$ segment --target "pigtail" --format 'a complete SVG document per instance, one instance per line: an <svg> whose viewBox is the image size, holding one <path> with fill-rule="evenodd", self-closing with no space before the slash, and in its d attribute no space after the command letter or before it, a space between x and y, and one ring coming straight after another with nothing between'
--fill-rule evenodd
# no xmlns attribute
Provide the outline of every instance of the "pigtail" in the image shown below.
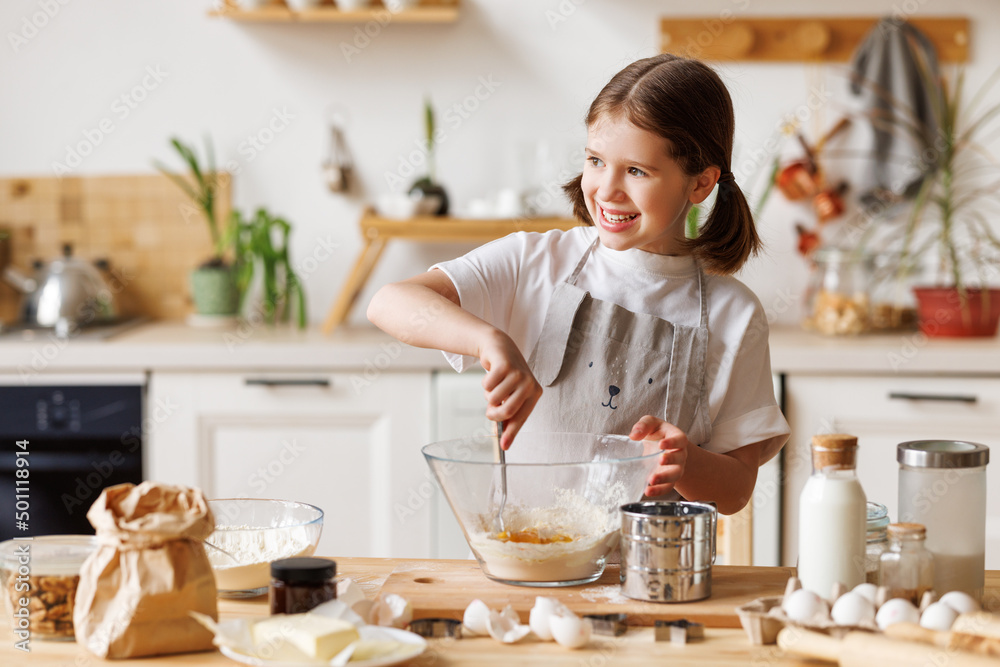
<svg viewBox="0 0 1000 667"><path fill-rule="evenodd" d="M716 201L697 237L686 241L687 246L693 253L707 272L720 275L728 275L737 272L749 258L760 250L762 245L757 232L751 209L742 191L728 172L719 181Z"/></svg>
<svg viewBox="0 0 1000 667"><path fill-rule="evenodd" d="M585 198L582 189L582 172L563 185L562 189L571 203L574 216L587 225L593 226L594 223L587 208Z"/></svg>

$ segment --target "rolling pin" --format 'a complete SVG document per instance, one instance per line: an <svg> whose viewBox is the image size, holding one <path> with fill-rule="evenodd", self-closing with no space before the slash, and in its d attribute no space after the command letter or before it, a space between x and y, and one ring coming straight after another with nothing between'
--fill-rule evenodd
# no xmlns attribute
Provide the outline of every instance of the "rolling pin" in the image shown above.
<svg viewBox="0 0 1000 667"><path fill-rule="evenodd" d="M777 636L778 646L784 651L794 655L836 663L843 667L917 667L923 665L946 665L950 667L998 667L995 660L984 656L952 651L924 644L896 640L868 632L849 632L843 639L839 640L824 634L789 626L782 629Z"/></svg>
<svg viewBox="0 0 1000 667"><path fill-rule="evenodd" d="M946 649L962 650L983 655L1000 656L1000 618L987 612L961 614L953 624L950 631L931 630L914 623L898 623L887 627L884 632L887 636L897 639L920 642Z"/></svg>

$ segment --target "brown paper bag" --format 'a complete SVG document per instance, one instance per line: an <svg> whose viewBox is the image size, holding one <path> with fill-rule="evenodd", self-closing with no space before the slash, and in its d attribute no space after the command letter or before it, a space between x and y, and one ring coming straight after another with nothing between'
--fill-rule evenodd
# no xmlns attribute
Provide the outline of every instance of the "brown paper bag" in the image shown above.
<svg viewBox="0 0 1000 667"><path fill-rule="evenodd" d="M100 658L124 658L208 650L213 648L212 634L189 615L193 610L217 619L216 584L202 541L214 531L214 519L201 490L143 481L139 486L128 483L106 488L86 515L96 531L100 547L84 562L75 601L74 621L76 641Z"/></svg>

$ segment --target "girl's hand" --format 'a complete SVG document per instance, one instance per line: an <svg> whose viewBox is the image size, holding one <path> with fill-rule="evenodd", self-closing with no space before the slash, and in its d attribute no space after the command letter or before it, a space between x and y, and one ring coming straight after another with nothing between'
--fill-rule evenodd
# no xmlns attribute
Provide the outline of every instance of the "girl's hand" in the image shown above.
<svg viewBox="0 0 1000 667"><path fill-rule="evenodd" d="M517 433L528 417L542 394L542 388L533 375L525 359L511 338L497 329L479 348L480 363L488 373L482 382L487 402L486 417L492 421L503 421L503 433L500 444L503 449L509 449Z"/></svg>
<svg viewBox="0 0 1000 667"><path fill-rule="evenodd" d="M659 465L650 476L644 494L651 497L663 495L672 491L684 474L688 456L688 449L691 445L685 433L675 426L661 419L648 415L641 418L634 426L628 437L633 440L643 440L651 444L655 443L656 447L663 451Z"/></svg>

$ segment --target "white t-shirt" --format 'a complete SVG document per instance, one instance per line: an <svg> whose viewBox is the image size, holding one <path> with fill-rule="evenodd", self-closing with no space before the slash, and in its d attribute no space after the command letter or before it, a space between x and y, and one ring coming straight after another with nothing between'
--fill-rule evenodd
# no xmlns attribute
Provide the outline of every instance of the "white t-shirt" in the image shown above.
<svg viewBox="0 0 1000 667"><path fill-rule="evenodd" d="M706 384L712 428L711 440L702 447L717 453L725 453L753 443L763 442L761 464L776 454L787 439L790 430L775 401L770 364L767 318L756 296L734 277L705 275L709 336ZM489 243L457 259L434 265L446 273L458 290L461 307L509 334L527 360L537 342L555 285L568 279L598 232L592 227L577 227L570 230L541 233L518 232ZM696 261L690 256L665 256L634 249L619 252L598 244L575 283L595 298L611 302L634 312L649 314L678 324L698 326L700 313ZM444 353L447 359L458 372L478 363L476 358Z"/></svg>

